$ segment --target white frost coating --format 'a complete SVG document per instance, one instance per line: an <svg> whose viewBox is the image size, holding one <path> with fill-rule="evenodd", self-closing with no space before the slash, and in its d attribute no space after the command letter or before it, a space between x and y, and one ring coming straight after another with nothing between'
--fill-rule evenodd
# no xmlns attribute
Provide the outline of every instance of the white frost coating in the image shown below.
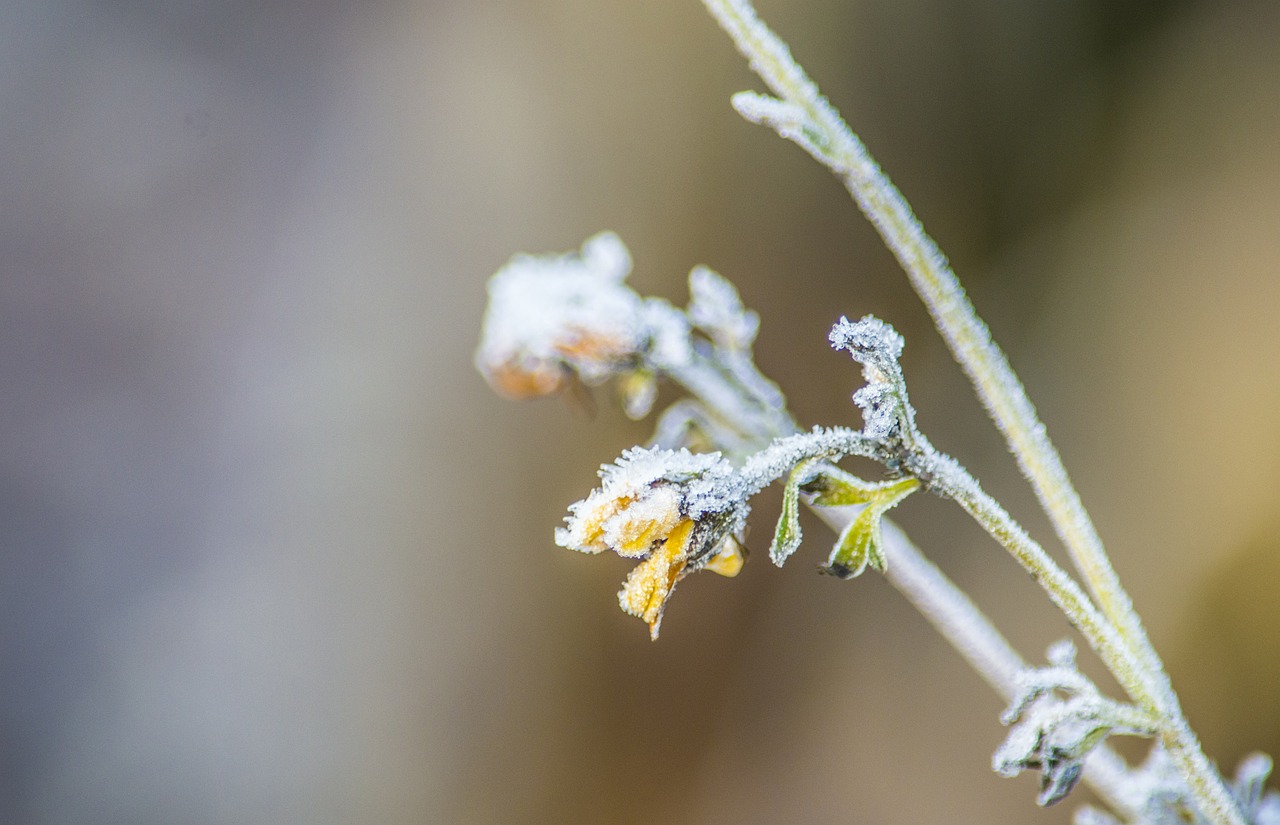
<svg viewBox="0 0 1280 825"><path fill-rule="evenodd" d="M765 95L752 91L742 91L734 94L731 98L732 107L745 119L754 124L765 125L780 129L785 128L799 128L807 119L804 111L800 106L769 95Z"/></svg>
<svg viewBox="0 0 1280 825"><path fill-rule="evenodd" d="M581 258L584 265L593 272L621 283L630 274L632 267L632 259L628 249L616 233L603 230L585 241L581 249Z"/></svg>
<svg viewBox="0 0 1280 825"><path fill-rule="evenodd" d="M858 357L859 353L874 356L879 353L895 362L901 358L905 343L903 337L887 323L871 315L867 315L855 323L842 316L829 333L829 339L834 349L850 351L861 362L865 363L864 358Z"/></svg>
<svg viewBox="0 0 1280 825"><path fill-rule="evenodd" d="M691 299L687 312L689 320L712 339L719 346L727 349L740 350L749 348L754 341L759 327L759 315L744 308L737 290L731 282L705 266L697 266L689 274L689 284Z"/></svg>
<svg viewBox="0 0 1280 825"><path fill-rule="evenodd" d="M1274 791L1266 792L1266 782L1272 771L1273 763L1270 757L1263 753L1255 752L1245 757L1238 766L1233 783L1233 791L1247 818L1255 825L1280 825L1280 794Z"/></svg>
<svg viewBox="0 0 1280 825"><path fill-rule="evenodd" d="M707 516L728 513L745 507L746 489L736 469L718 453L693 453L686 449L640 448L627 449L614 464L603 465L599 472L602 482L598 492L611 499L625 499L634 502L652 497L655 490L665 487L680 493L675 499L663 499L676 506L680 515L697 521ZM556 544L571 546L560 540L570 541L571 537L564 531L558 531ZM578 502L570 507L571 512L576 512L584 502ZM740 523L745 517L745 510L736 521Z"/></svg>
<svg viewBox="0 0 1280 825"><path fill-rule="evenodd" d="M816 133L804 109L798 105L769 96L745 90L732 96L731 102L735 110L745 119L753 123L767 126L775 130L780 136L793 141L812 154L821 158L823 154L822 150L809 138Z"/></svg>
<svg viewBox="0 0 1280 825"><path fill-rule="evenodd" d="M641 298L623 282L631 267L631 257L620 239L611 232L603 232L585 241L580 253L543 256L517 255L492 278L488 284L489 298L476 365L496 389L519 397L552 393L565 383L567 368L575 371L588 384L601 383L625 363L634 359L647 340Z"/></svg>
<svg viewBox="0 0 1280 825"><path fill-rule="evenodd" d="M871 457L875 456L875 447L861 433L845 428L827 428L815 427L810 432L797 434L777 439L767 448L748 459L740 472L748 495L753 495L789 471L802 460L810 458L823 458L835 460L848 455Z"/></svg>
<svg viewBox="0 0 1280 825"><path fill-rule="evenodd" d="M705 568L726 576L735 576L744 561L741 547L734 535L742 530L749 510L743 485L734 467L718 453L699 454L656 448L634 448L625 452L614 464L601 467L602 484L585 499L571 505L566 527L556 531L556 544L588 554L610 550L623 557L639 559L617 595L622 610L649 623L651 638L657 639L664 609L678 582L691 573Z"/></svg>
<svg viewBox="0 0 1280 825"><path fill-rule="evenodd" d="M748 0L703 0L706 6L778 98L804 109L812 128L803 130L803 146L840 178L902 265L946 341L1008 443L1105 616L1118 626L1119 633L1139 662L1144 691L1158 701L1162 711L1183 730L1173 747L1187 776L1193 777L1197 803L1210 820L1223 825L1246 825L1186 724L1165 671L1105 552L1100 539L1022 385L974 309L935 242L928 236L900 193L792 57L786 45L761 22ZM813 151L819 143L825 151Z"/></svg>
<svg viewBox="0 0 1280 825"><path fill-rule="evenodd" d="M855 323L843 317L831 329L829 339L834 349L848 351L863 367L864 378L868 383L853 395L853 401L863 412L864 424L863 431L870 439L888 439L901 429L914 430L914 413L907 400L904 383L898 362L904 347L904 339L888 324L868 314Z"/></svg>
<svg viewBox="0 0 1280 825"><path fill-rule="evenodd" d="M647 298L641 307L640 318L650 340L650 349L646 356L653 367L665 373L670 373L687 365L693 357L689 321L683 313L666 301L658 298Z"/></svg>
<svg viewBox="0 0 1280 825"><path fill-rule="evenodd" d="M864 421L863 431L868 438L880 440L886 439L892 435L899 422L900 401L889 385L881 383L867 385L855 392L852 397L855 404L862 410Z"/></svg>
<svg viewBox="0 0 1280 825"><path fill-rule="evenodd" d="M1039 770L1042 775L1040 805L1052 804L1065 796L1082 776L1086 756L1110 734L1154 736L1158 728L1157 720L1141 709L1109 700L1076 668L1074 644L1062 640L1050 647L1047 655L1049 667L1026 668L1017 675L1010 705L1001 717L1001 722L1012 727L1006 739L993 756L992 767L1001 776L1013 776L1024 770Z"/></svg>

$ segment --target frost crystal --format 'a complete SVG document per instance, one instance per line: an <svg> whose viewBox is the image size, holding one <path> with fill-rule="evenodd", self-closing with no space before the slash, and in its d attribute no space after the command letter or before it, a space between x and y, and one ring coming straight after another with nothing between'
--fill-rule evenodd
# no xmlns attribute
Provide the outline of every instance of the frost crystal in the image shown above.
<svg viewBox="0 0 1280 825"><path fill-rule="evenodd" d="M663 611L678 581L690 573L703 568L728 576L736 575L743 562L742 548L733 534L742 531L749 508L746 499L747 490L735 468L718 453L700 454L656 448L632 448L614 464L601 467L602 484L584 500L571 505L566 527L556 531L556 544L590 554L610 550L624 557L643 559L631 573L618 597L623 610L649 622L652 638L657 638Z"/></svg>
<svg viewBox="0 0 1280 825"><path fill-rule="evenodd" d="M585 383L595 384L634 364L650 338L644 322L644 304L638 295L623 283L631 268L631 257L619 237L606 231L587 240L579 253L547 256L517 255L489 281L489 304L485 314L481 344L476 356L476 365L496 390L513 397L530 397L552 393L562 388L575 371Z"/></svg>

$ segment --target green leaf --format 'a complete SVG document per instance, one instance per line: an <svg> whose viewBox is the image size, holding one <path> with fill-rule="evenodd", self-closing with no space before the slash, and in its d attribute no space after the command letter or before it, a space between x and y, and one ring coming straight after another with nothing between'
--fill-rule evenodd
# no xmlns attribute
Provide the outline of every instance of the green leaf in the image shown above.
<svg viewBox="0 0 1280 825"><path fill-rule="evenodd" d="M864 489L871 488L870 497L865 507L841 532L827 564L821 571L846 580L862 574L868 566L882 573L887 569L887 560L884 555L881 522L883 514L920 486L914 477L898 481L872 485L862 482Z"/></svg>
<svg viewBox="0 0 1280 825"><path fill-rule="evenodd" d="M872 546L875 540L870 508L866 508L848 524L841 533L826 566L820 569L821 572L843 579L850 579L862 574L870 561Z"/></svg>
<svg viewBox="0 0 1280 825"><path fill-rule="evenodd" d="M920 483L916 478L908 477L895 482L887 482L880 485L870 506L877 508L881 514L895 506L912 492L919 488Z"/></svg>
<svg viewBox="0 0 1280 825"><path fill-rule="evenodd" d="M798 517L799 501L799 489L802 482L808 480L810 468L819 459L807 459L794 467L785 485L781 512L770 549L770 558L778 566L782 566L786 560L798 547L801 541L801 530Z"/></svg>
<svg viewBox="0 0 1280 825"><path fill-rule="evenodd" d="M804 485L804 491L813 495L812 503L817 506L842 506L867 503L874 497L882 486L868 482L837 468L828 467L822 469L812 480Z"/></svg>

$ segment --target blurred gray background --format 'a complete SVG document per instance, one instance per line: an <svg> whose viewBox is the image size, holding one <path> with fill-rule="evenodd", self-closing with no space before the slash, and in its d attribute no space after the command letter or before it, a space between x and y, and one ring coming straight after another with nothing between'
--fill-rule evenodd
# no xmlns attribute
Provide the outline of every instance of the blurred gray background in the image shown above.
<svg viewBox="0 0 1280 825"><path fill-rule="evenodd" d="M777 499L758 503L751 563L737 581L695 576L671 604L658 645L615 605L626 562L556 550L550 538L567 505L594 486L596 466L649 435L599 392L596 414L556 400L516 404L496 399L471 367L487 277L517 251L568 250L602 227L617 230L634 251L636 288L683 303L687 269L705 262L735 280L764 321L757 353L804 423L853 423L858 371L824 342L838 316L876 312L907 334L905 366L922 426L1047 542L1052 535L899 271L836 183L797 149L732 114L727 96L758 84L694 0L311 3L14 0L0 14L0 821L8 823L914 823L1065 822L1079 795L1049 812L1033 808L1034 779L1000 780L988 770L1002 705L881 579L840 582L811 573L826 552L822 529L783 572L762 558ZM761 0L761 10L865 139L950 257L1036 400L1214 758L1229 766L1254 747L1280 752L1280 324L1280 5L1268 2L909 0ZM952 506L918 495L896 513L924 549L979 598L1029 658L1068 631L1021 572Z"/></svg>

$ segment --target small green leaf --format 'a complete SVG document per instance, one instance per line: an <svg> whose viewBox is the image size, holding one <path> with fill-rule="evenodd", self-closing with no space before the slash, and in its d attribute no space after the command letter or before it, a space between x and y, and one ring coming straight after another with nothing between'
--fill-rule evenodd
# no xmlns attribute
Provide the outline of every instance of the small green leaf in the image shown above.
<svg viewBox="0 0 1280 825"><path fill-rule="evenodd" d="M887 561L883 551L883 541L880 515L876 514L870 531L871 535L868 547L868 565L877 572L884 573L887 568Z"/></svg>
<svg viewBox="0 0 1280 825"><path fill-rule="evenodd" d="M871 506L877 508L881 514L894 506L919 487L920 483L916 478L908 477L895 482L887 482L880 485L875 498Z"/></svg>
<svg viewBox="0 0 1280 825"><path fill-rule="evenodd" d="M1112 732L1113 728L1108 725L1100 725L1090 730L1085 736L1080 739L1078 747L1082 758L1103 742Z"/></svg>
<svg viewBox="0 0 1280 825"><path fill-rule="evenodd" d="M887 560L884 555L881 522L883 514L920 486L914 477L894 482L872 485L859 481L863 490L870 490L866 506L842 531L823 572L846 580L860 575L868 566L882 573L887 569Z"/></svg>
<svg viewBox="0 0 1280 825"><path fill-rule="evenodd" d="M782 508L770 551L771 560L778 566L782 566L786 560L798 547L801 541L801 530L798 517L799 501L799 489L802 482L808 480L810 468L818 459L808 459L797 464L791 473L784 488Z"/></svg>
<svg viewBox="0 0 1280 825"><path fill-rule="evenodd" d="M826 566L820 569L821 572L843 579L850 579L862 574L870 561L871 549L874 540L872 528L871 510L867 508L848 524L841 533Z"/></svg>
<svg viewBox="0 0 1280 825"><path fill-rule="evenodd" d="M882 486L865 481L835 467L825 467L812 480L804 485L804 491L813 495L812 503L817 506L841 506L868 503Z"/></svg>

